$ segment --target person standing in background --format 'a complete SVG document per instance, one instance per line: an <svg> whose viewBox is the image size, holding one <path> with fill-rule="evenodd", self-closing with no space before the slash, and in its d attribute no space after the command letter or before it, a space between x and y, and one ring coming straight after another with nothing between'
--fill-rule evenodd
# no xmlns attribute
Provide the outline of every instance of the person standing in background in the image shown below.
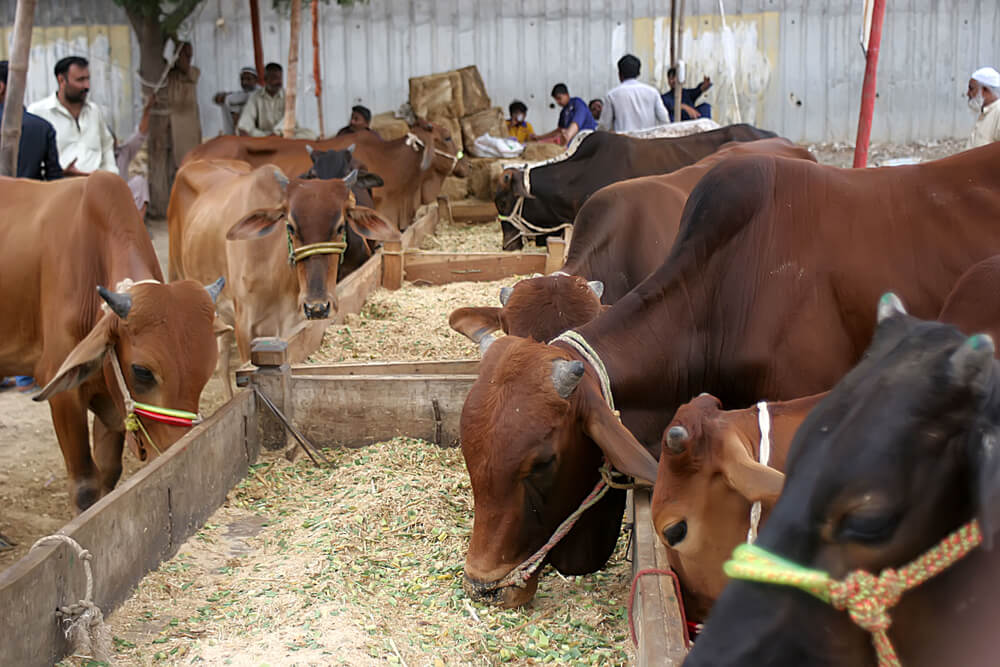
<svg viewBox="0 0 1000 667"><path fill-rule="evenodd" d="M172 180L184 157L190 150L201 143L202 135L197 100L197 89L196 85L200 75L200 70L192 65L193 48L190 42L181 42L176 46L179 50L178 56L167 77L166 84L168 115L168 161Z"/></svg>
<svg viewBox="0 0 1000 667"><path fill-rule="evenodd" d="M626 54L617 63L620 85L608 92L603 108L599 125L600 129L618 132L625 132L648 129L669 122L667 111L657 89L638 80L642 61L630 54Z"/></svg>

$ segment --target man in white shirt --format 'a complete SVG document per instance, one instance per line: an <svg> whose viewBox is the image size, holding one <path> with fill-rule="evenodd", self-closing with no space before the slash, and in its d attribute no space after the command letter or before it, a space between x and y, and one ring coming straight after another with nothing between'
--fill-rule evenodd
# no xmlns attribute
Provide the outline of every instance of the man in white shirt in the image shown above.
<svg viewBox="0 0 1000 667"><path fill-rule="evenodd" d="M60 161L66 175L86 175L98 169L118 173L114 153L114 141L101 109L87 99L90 87L89 63L84 57L70 56L57 61L54 70L58 85L57 93L29 105L28 111L45 119L55 128Z"/></svg>
<svg viewBox="0 0 1000 667"><path fill-rule="evenodd" d="M617 64L621 84L609 92L604 102L598 129L625 132L645 129L670 122L667 112L657 88L638 81L641 64L639 59L633 55L627 54L620 59Z"/></svg>
<svg viewBox="0 0 1000 667"><path fill-rule="evenodd" d="M979 113L969 140L968 148L973 148L985 145L1000 140L1000 77L1000 72L991 67L983 67L973 73L968 83L967 95L970 106L974 112Z"/></svg>
<svg viewBox="0 0 1000 667"><path fill-rule="evenodd" d="M275 135L280 135L282 130L282 123L285 113L285 94L283 88L283 71L280 65L272 62L266 65L265 70L264 87L255 89L249 96L239 118L237 129L239 135L259 137Z"/></svg>

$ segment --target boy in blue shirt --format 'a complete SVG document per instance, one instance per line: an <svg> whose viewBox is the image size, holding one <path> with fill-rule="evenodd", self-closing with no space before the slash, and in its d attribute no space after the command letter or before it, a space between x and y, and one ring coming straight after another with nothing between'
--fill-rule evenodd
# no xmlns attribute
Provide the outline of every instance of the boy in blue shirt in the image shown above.
<svg viewBox="0 0 1000 667"><path fill-rule="evenodd" d="M557 129L538 138L539 141L547 141L567 145L580 130L597 130L597 125L585 101L578 97L570 97L567 86L563 83L558 83L553 88L551 94L554 99L562 108L559 118Z"/></svg>

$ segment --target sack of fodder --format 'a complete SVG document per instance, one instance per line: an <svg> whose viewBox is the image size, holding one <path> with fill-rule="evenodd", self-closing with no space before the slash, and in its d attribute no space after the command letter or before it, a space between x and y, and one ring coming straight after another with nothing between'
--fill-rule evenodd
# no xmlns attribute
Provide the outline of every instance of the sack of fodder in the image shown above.
<svg viewBox="0 0 1000 667"><path fill-rule="evenodd" d="M377 132L383 140L389 141L403 137L409 132L409 126L404 119L396 118L394 112L385 112L373 116L370 125L371 129Z"/></svg>
<svg viewBox="0 0 1000 667"><path fill-rule="evenodd" d="M502 109L495 107L461 118L461 125L464 144L470 147L476 139L485 133L500 138L506 137L507 133Z"/></svg>
<svg viewBox="0 0 1000 667"><path fill-rule="evenodd" d="M443 117L459 118L465 115L462 92L462 78L458 72L448 72L421 77L409 78L409 102L413 110L418 117L426 119L433 117Z"/></svg>

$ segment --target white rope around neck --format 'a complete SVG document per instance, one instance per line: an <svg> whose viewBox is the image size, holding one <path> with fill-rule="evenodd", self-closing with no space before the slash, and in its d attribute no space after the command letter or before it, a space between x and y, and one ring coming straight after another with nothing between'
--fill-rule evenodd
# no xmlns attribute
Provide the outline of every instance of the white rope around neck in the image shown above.
<svg viewBox="0 0 1000 667"><path fill-rule="evenodd" d="M580 354L588 364L593 367L598 376L603 396L612 412L618 417L620 413L616 410L612 394L609 374L604 364L596 352L583 337L583 336L574 330L568 330L550 341L550 345L556 342L563 342L567 344Z"/></svg>
<svg viewBox="0 0 1000 667"><path fill-rule="evenodd" d="M771 423L766 401L762 401L757 404L758 412L758 421L761 437L758 457L761 464L768 465L770 454L770 431ZM762 508L760 500L753 502L750 513L750 525L747 536L747 544L753 544L757 537Z"/></svg>

